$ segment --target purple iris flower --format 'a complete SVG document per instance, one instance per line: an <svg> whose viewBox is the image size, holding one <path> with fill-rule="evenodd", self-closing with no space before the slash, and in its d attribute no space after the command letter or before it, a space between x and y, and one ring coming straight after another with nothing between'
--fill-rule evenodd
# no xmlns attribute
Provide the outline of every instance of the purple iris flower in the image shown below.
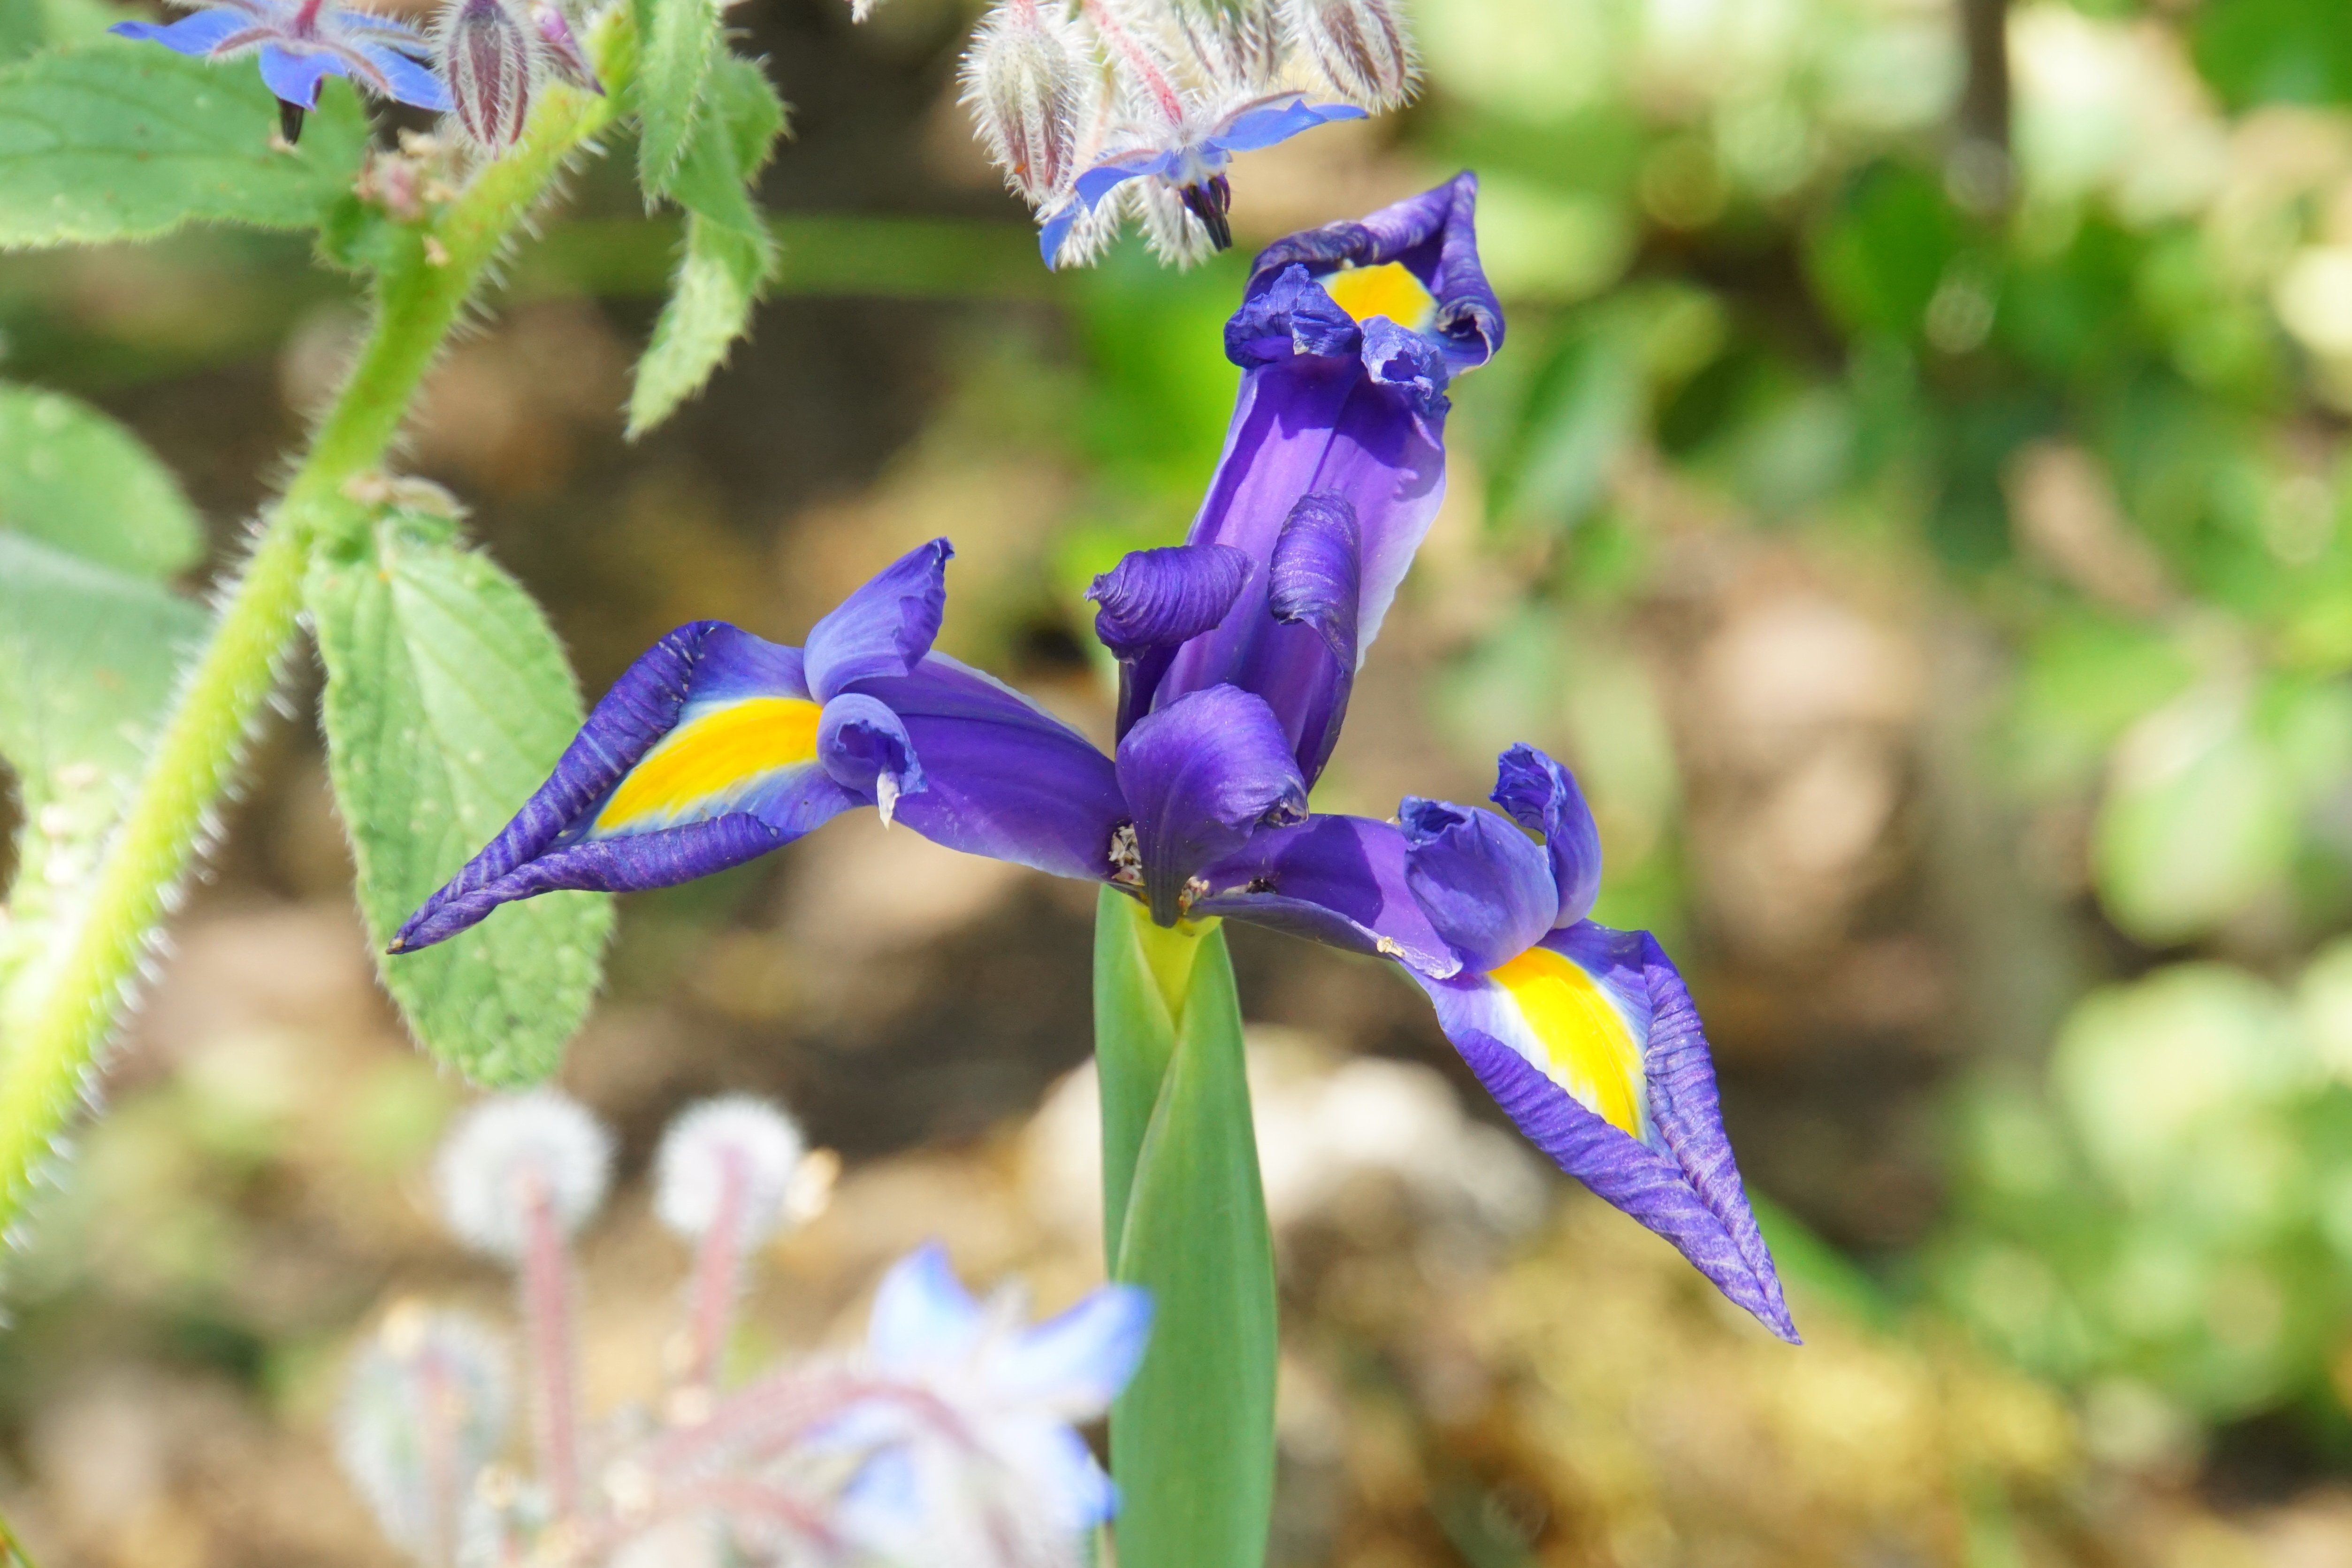
<svg viewBox="0 0 2352 1568"><path fill-rule="evenodd" d="M1148 179L1158 188L1172 191L1187 211L1200 221L1215 250L1231 247L1231 187L1225 173L1235 153L1267 148L1324 123L1368 117L1365 109L1342 102L1310 103L1307 94L1292 91L1254 98L1204 122L1170 91L1162 134L1111 150L1077 174L1067 195L1043 219L1040 250L1049 268L1056 264L1074 228L1118 189L1132 180Z"/></svg>
<svg viewBox="0 0 2352 1568"><path fill-rule="evenodd" d="M324 0L225 0L165 24L133 21L115 24L109 31L120 37L159 43L180 53L218 60L257 52L261 77L280 103L281 130L289 142L299 139L305 112L316 109L321 82L329 75L346 77L376 96L441 112L452 107L442 83L423 61L431 58L431 45L416 31L398 22Z"/></svg>
<svg viewBox="0 0 2352 1568"><path fill-rule="evenodd" d="M909 551L812 626L804 647L777 646L721 622L697 622L670 632L630 668L599 703L549 778L502 832L405 922L392 945L396 952L433 945L476 923L502 903L560 889L633 890L677 884L744 862L800 837L845 810L869 805L947 846L1077 878L1102 874L1120 803L1109 763L1081 736L995 679L930 649L944 609L945 540Z"/></svg>

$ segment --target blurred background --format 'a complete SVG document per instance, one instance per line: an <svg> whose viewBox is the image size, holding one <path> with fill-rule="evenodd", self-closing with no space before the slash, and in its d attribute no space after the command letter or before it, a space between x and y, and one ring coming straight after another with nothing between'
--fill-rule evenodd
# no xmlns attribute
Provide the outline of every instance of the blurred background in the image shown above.
<svg viewBox="0 0 2352 1568"><path fill-rule="evenodd" d="M1555 1173L1503 1128L1405 983L1379 965L1236 929L1285 1301L1277 1564L1583 1568L2352 1564L2352 9L2320 0L1415 0L1428 89L1413 110L1243 160L1234 257L1179 276L1125 248L1096 273L1046 276L953 103L963 5L894 0L860 29L835 0L745 0L731 13L795 107L795 133L765 182L787 246L783 282L709 394L648 441L624 446L619 409L670 261L624 180L593 166L430 386L407 458L468 504L478 535L545 601L591 696L670 625L716 616L785 641L883 561L940 531L959 546L945 642L1104 733L1110 689L1080 590L1125 549L1178 538L1214 462L1236 378L1218 338L1253 246L1477 168L1483 248L1511 321L1501 358L1456 387L1448 504L1369 664L1318 806L1387 815L1401 792L1482 799L1500 745L1525 739L1572 761L1599 815L1609 867L1600 918L1656 930L1686 968L1717 1053L1728 1122L1810 1344L1776 1345L1653 1238ZM76 1158L13 1282L0 1362L0 1502L45 1565L393 1563L332 1466L331 1419L349 1349L404 1296L505 1310L500 1277L459 1255L430 1218L430 1152L466 1089L411 1049L370 978L315 732L279 720ZM1052 1307L1099 1278L1087 1021L1091 892L946 852L860 816L735 874L625 903L610 987L561 1078L621 1131L627 1187L584 1251L592 1403L650 1398L685 1262L635 1184L674 1109L721 1089L775 1095L845 1162L831 1209L769 1254L745 1359L853 1336L883 1263L936 1235L971 1278L1022 1272ZM149 247L0 258L0 374L91 397L153 443L208 514L217 572L335 376L362 304L295 243L213 231Z"/></svg>

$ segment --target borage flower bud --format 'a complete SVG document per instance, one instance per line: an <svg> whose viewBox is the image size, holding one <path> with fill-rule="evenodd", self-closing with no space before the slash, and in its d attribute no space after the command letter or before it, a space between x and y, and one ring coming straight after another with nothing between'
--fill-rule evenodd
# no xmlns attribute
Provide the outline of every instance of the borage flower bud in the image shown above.
<svg viewBox="0 0 2352 1568"><path fill-rule="evenodd" d="M444 1144L436 1170L446 1223L461 1240L478 1250L510 1258L521 1256L528 1242L528 1214L541 1202L564 1234L575 1232L599 1209L606 1190L611 1152L609 1135L582 1106L557 1092L544 1089L486 1100L468 1112Z"/></svg>
<svg viewBox="0 0 2352 1568"><path fill-rule="evenodd" d="M1330 85L1345 99L1376 111L1396 109L1410 100L1417 87L1419 71L1415 50L1402 14L1391 0L1286 0L1285 20L1296 49L1312 60Z"/></svg>
<svg viewBox="0 0 2352 1568"><path fill-rule="evenodd" d="M703 1101L679 1115L666 1133L656 1158L655 1212L664 1225L684 1237L699 1237L723 1224L731 1228L735 1245L749 1248L769 1238L786 1217L787 1197L805 1151L805 1139L792 1120L767 1103L745 1095Z"/></svg>
<svg viewBox="0 0 2352 1568"><path fill-rule="evenodd" d="M1079 124L1086 100L1085 53L1066 20L1031 0L1010 0L985 16L961 64L962 100L971 110L991 158L1003 170L1011 188L1034 206L1044 206L1063 191L1072 174Z"/></svg>
<svg viewBox="0 0 2352 1568"><path fill-rule="evenodd" d="M520 142L527 115L537 57L532 29L506 0L459 0L447 10L439 40L442 68L459 124L469 139L494 156Z"/></svg>
<svg viewBox="0 0 2352 1568"><path fill-rule="evenodd" d="M539 39L542 60L560 80L601 97L606 95L604 88L582 48L561 5L541 0L532 7L531 20Z"/></svg>
<svg viewBox="0 0 2352 1568"><path fill-rule="evenodd" d="M509 1397L505 1360L494 1337L469 1319L405 1301L389 1311L380 1331L353 1359L338 1422L338 1457L346 1473L373 1510L388 1539L424 1563L447 1562L467 1497L505 1442Z"/></svg>

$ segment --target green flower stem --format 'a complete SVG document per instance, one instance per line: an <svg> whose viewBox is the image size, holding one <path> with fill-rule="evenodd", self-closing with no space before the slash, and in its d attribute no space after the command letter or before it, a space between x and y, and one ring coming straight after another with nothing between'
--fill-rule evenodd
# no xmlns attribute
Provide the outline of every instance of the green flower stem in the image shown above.
<svg viewBox="0 0 2352 1568"><path fill-rule="evenodd" d="M16 1232L41 1163L72 1115L134 984L138 968L237 770L247 738L296 636L313 543L365 518L346 487L379 466L427 371L494 257L546 194L565 163L614 120L634 65L635 38L626 6L611 7L589 42L613 98L551 88L534 110L521 145L481 172L431 223L403 232L378 277L373 325L350 376L260 535L161 732L146 772L105 852L83 907L37 972L26 974L0 1038L0 1228Z"/></svg>

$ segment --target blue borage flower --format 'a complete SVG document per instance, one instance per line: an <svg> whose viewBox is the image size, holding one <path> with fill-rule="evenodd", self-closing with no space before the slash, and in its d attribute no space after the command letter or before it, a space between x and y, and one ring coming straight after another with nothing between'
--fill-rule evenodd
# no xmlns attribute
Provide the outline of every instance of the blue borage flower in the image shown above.
<svg viewBox="0 0 2352 1568"><path fill-rule="evenodd" d="M158 43L183 54L220 60L255 53L263 80L280 102L281 129L289 142L299 139L304 113L316 109L321 82L328 75L343 76L379 97L440 112L452 107L442 83L426 64L433 47L419 33L401 23L326 0L223 0L167 24L121 22L108 29L116 36Z"/></svg>
<svg viewBox="0 0 2352 1568"><path fill-rule="evenodd" d="M608 694L553 776L513 824L401 931L404 946L442 940L505 901L557 887L634 888L677 882L764 852L856 804L876 805L940 843L1120 888L1146 903L1156 921L1228 916L1399 962L1430 994L1449 1037L1508 1114L1564 1168L1674 1243L1729 1296L1785 1338L1795 1334L1723 1133L1706 1042L1677 972L1648 933L1611 931L1586 920L1599 879L1598 835L1567 772L1525 747L1507 754L1496 797L1511 816L1409 799L1394 822L1307 814L1307 793L1337 742L1353 678L1439 505L1450 377L1483 363L1502 342L1503 316L1479 266L1473 226L1475 183L1467 174L1366 218L1292 236L1260 254L1225 341L1244 375L1224 455L1186 544L1131 554L1094 584L1097 633L1122 669L1113 757L988 678L927 651L944 600L945 542L909 553L816 626L803 654L709 622L667 637Z"/></svg>

